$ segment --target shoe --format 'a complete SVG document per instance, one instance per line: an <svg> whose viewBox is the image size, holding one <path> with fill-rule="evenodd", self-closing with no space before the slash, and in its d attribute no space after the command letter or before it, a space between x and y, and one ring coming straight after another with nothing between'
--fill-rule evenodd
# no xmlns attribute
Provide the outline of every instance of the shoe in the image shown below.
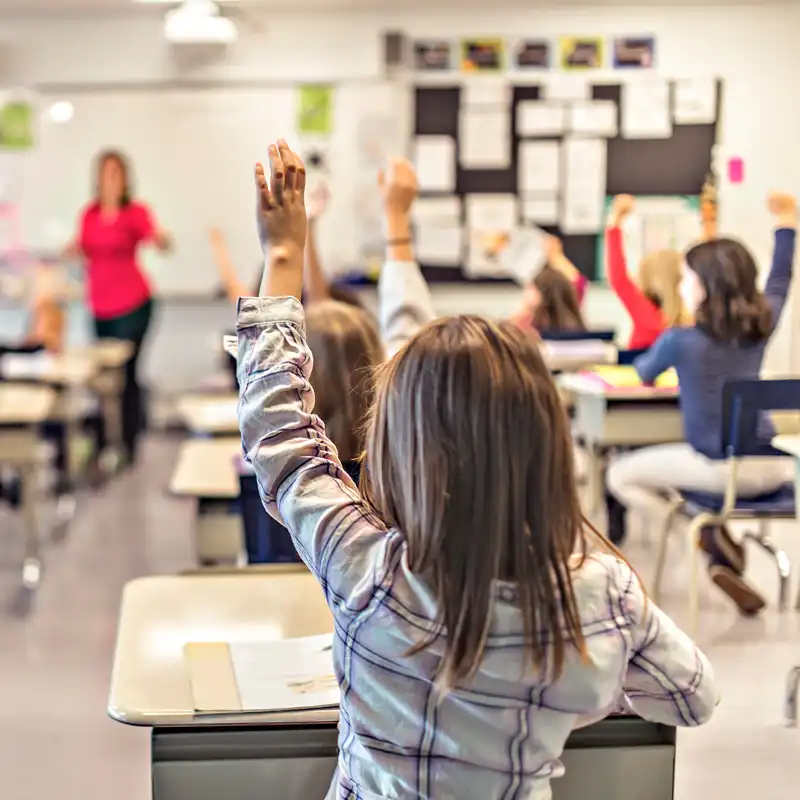
<svg viewBox="0 0 800 800"><path fill-rule="evenodd" d="M757 591L748 584L744 577L738 574L730 568L722 565L714 565L710 567L709 574L713 582L732 599L744 616L754 616L766 606L766 601Z"/></svg>
<svg viewBox="0 0 800 800"><path fill-rule="evenodd" d="M712 565L728 567L741 576L745 571L746 565L745 547L731 537L726 527L722 525L708 525L701 528L700 541L700 549L709 555Z"/></svg>

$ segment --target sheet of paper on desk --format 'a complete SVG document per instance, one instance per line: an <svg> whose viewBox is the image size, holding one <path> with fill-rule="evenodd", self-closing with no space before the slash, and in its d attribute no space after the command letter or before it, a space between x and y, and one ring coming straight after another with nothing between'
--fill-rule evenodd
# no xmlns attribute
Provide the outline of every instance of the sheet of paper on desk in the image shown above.
<svg viewBox="0 0 800 800"><path fill-rule="evenodd" d="M530 137L559 136L565 131L566 110L564 104L537 100L521 101L517 106L516 129L519 137Z"/></svg>
<svg viewBox="0 0 800 800"><path fill-rule="evenodd" d="M614 138L618 132L618 111L616 103L606 100L596 100L594 101L576 102L569 107L569 130L574 135L581 135Z"/></svg>
<svg viewBox="0 0 800 800"><path fill-rule="evenodd" d="M685 78L675 81L673 115L675 124L710 124L715 122L717 115L717 93L716 80L712 78Z"/></svg>
<svg viewBox="0 0 800 800"><path fill-rule="evenodd" d="M601 230L604 224L605 208L607 145L606 140L575 137L569 137L564 142L563 148L564 170L565 179L561 210L561 229L564 234L584 234L595 233Z"/></svg>
<svg viewBox="0 0 800 800"><path fill-rule="evenodd" d="M332 635L324 635L268 642L230 643L229 650L243 711L276 711L309 708L338 707L340 695L332 663Z"/></svg>
<svg viewBox="0 0 800 800"><path fill-rule="evenodd" d="M455 140L449 136L417 136L415 142L414 162L419 184L420 191L454 192L456 187L456 155Z"/></svg>
<svg viewBox="0 0 800 800"><path fill-rule="evenodd" d="M462 109L460 117L459 157L461 166L466 169L508 169L511 164L511 130L510 115L507 109L491 109L478 107Z"/></svg>
<svg viewBox="0 0 800 800"><path fill-rule="evenodd" d="M18 379L37 379L53 371L54 363L53 355L46 353L33 353L31 354L6 354L0 358L0 375L9 380Z"/></svg>
<svg viewBox="0 0 800 800"><path fill-rule="evenodd" d="M524 194L531 193L557 194L560 188L561 175L560 162L560 144L556 141L524 141L519 144L518 175L518 185L520 193Z"/></svg>
<svg viewBox="0 0 800 800"><path fill-rule="evenodd" d="M663 78L649 77L629 82L623 85L622 95L621 130L624 138L669 138L672 134L672 120L670 106L670 94L669 83Z"/></svg>

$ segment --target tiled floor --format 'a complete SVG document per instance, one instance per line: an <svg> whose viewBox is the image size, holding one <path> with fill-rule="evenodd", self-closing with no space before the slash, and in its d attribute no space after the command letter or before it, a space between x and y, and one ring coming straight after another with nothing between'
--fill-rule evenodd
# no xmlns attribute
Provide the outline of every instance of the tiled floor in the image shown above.
<svg viewBox="0 0 800 800"><path fill-rule="evenodd" d="M20 534L12 517L0 510L0 800L143 800L150 797L147 732L123 727L106 719L105 708L120 591L125 581L143 574L174 571L191 564L190 511L183 503L169 498L164 489L175 457L175 443L163 439L149 442L141 468L81 504L67 541L48 547L48 567L35 609L26 621L13 618L7 610L17 583ZM715 719L707 728L680 734L676 799L683 800L796 799L800 788L800 732L782 728L784 679L790 666L800 662L800 614L770 612L758 621L740 620L712 590L704 591L701 641L714 662L724 698ZM672 549L665 607L681 620L684 604L681 588L687 569L679 541ZM752 552L752 574L774 602L776 582L772 565L760 552ZM628 553L645 578L651 574L654 552L637 530ZM788 524L776 528L776 538L786 547L800 574L800 526Z"/></svg>

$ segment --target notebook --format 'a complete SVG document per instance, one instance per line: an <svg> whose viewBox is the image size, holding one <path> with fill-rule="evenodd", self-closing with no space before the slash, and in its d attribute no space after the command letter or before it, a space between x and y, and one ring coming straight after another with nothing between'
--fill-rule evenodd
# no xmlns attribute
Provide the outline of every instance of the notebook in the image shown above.
<svg viewBox="0 0 800 800"><path fill-rule="evenodd" d="M596 379L608 388L619 389L629 389L646 388L633 366L609 365L597 365L583 375ZM657 389L672 391L678 388L678 379L677 374L674 370L670 369L658 377L653 385Z"/></svg>
<svg viewBox="0 0 800 800"><path fill-rule="evenodd" d="M184 658L189 672L195 712L199 714L264 713L338 707L340 694L333 667L331 634L267 642L190 643L184 646Z"/></svg>

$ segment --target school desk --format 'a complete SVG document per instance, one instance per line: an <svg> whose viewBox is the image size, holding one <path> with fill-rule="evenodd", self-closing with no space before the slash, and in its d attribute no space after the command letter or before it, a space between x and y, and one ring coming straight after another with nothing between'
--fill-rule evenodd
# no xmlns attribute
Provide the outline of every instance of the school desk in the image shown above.
<svg viewBox="0 0 800 800"><path fill-rule="evenodd" d="M603 480L604 456L609 447L639 447L685 440L679 404L679 391L677 387L657 388L639 385L615 387L597 379L592 372L559 375L558 382L562 393L568 393L574 408L573 429L575 436L583 442L588 458L589 510L594 514L602 505L604 493Z"/></svg>
<svg viewBox="0 0 800 800"><path fill-rule="evenodd" d="M198 395L188 395L179 399L177 405L178 414L186 428L195 436L226 436L239 434L238 409L238 395L231 393L226 394Z"/></svg>
<svg viewBox="0 0 800 800"><path fill-rule="evenodd" d="M169 488L172 495L191 499L195 504L195 546L198 562L202 564L211 564L219 562L238 562L243 552L243 540L241 515L230 508L240 495L240 483L234 460L242 453L241 439L237 437L216 437L207 439L189 439L181 445L177 462L172 475Z"/></svg>
<svg viewBox="0 0 800 800"><path fill-rule="evenodd" d="M336 762L338 709L271 714L194 715L193 698L182 646L191 641L259 641L327 633L333 625L321 590L310 573L297 571L266 575L155 577L136 580L124 588L109 701L109 716L120 722L152 728L151 768L153 800L218 800L221 796L229 800L302 800L325 797ZM622 800L671 800L674 794L675 730L628 717L609 719L572 733L563 757L567 775L553 783L554 800L595 797Z"/></svg>
<svg viewBox="0 0 800 800"><path fill-rule="evenodd" d="M14 383L0 383L0 467L8 467L19 476L22 502L21 509L25 523L25 552L22 570L23 589L32 590L38 587L41 574L41 564L36 490L40 482L40 471L45 467L39 434L40 427L50 416L56 400L56 393L52 388Z"/></svg>
<svg viewBox="0 0 800 800"><path fill-rule="evenodd" d="M546 340L541 342L539 349L549 370L554 373L567 372L574 372L588 368L596 364L617 364L617 348L611 343L598 340L578 340L568 341Z"/></svg>
<svg viewBox="0 0 800 800"><path fill-rule="evenodd" d="M795 496L800 498L800 435L794 434L783 434L774 437L771 442L773 447L778 450L785 452L793 457L795 468ZM798 517L800 519L800 511L797 511ZM800 604L800 595L798 601Z"/></svg>

